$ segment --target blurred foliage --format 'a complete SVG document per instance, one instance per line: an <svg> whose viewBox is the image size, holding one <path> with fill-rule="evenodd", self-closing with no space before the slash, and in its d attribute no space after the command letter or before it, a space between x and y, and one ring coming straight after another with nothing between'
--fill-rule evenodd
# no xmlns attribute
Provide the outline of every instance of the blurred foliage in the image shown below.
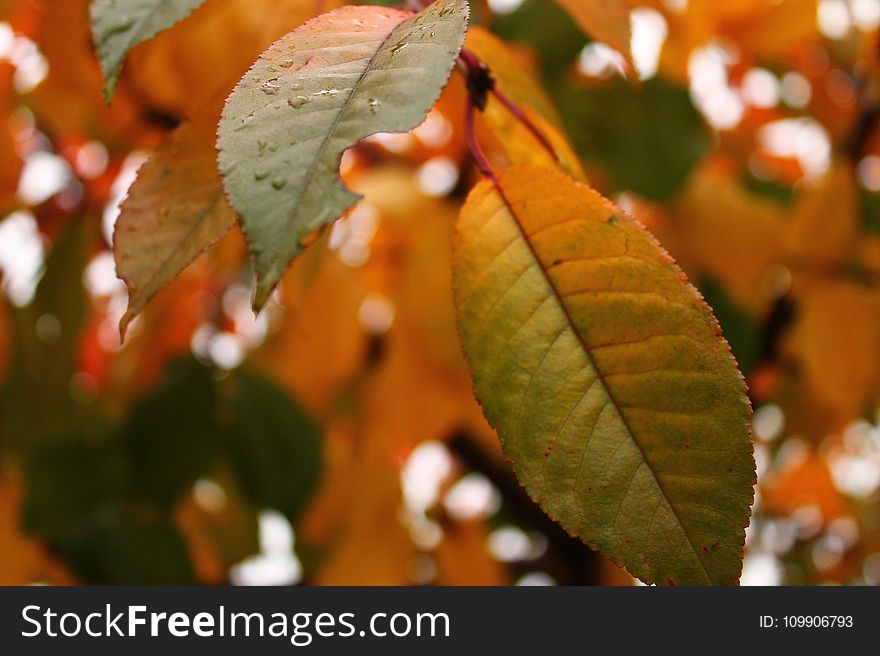
<svg viewBox="0 0 880 656"><path fill-rule="evenodd" d="M348 153L343 172L347 183L368 198L298 258L260 320L248 312L252 276L237 228L152 300L121 346L116 326L125 309L125 290L113 275L105 232L135 167L171 130L231 87L267 45L331 3L308 0L210 0L176 27L132 50L111 107L102 101L100 71L89 36L85 0L7 0L0 3L0 217L0 255L4 293L0 318L0 583L217 583L242 579L247 563L280 557L267 531L279 515L292 525L302 581L313 583L511 583L521 580L630 585L632 578L554 526L521 492L477 406L458 344L450 290L449 247L452 221L476 175L467 153L462 123L463 83L454 77L426 124L408 135L369 139ZM475 23L505 39L521 75L536 79L549 99L519 100L569 137L591 183L641 220L680 263L713 307L751 388L760 484L747 544L745 582L880 584L880 129L880 51L876 3L847 0L632 1L638 16L666 27L655 75L628 81L555 2L526 0L509 14L493 13L493 3L473 1ZM505 162L504 145L489 134L489 112L477 125L492 163Z"/></svg>

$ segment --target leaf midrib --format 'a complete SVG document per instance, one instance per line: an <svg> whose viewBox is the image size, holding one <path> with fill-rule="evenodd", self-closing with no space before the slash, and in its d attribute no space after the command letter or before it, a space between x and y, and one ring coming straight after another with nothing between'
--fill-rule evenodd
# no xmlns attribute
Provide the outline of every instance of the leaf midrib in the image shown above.
<svg viewBox="0 0 880 656"><path fill-rule="evenodd" d="M653 467L651 466L644 449L629 424L620 404L611 390L603 373L597 365L591 349L578 329L564 300L530 240L528 234L524 228L499 182L490 181L504 203L531 255L545 279L563 314L566 322L578 340L587 359L598 380L602 386L610 402L614 407L629 436L638 449L642 459L655 481L658 489L669 507L689 544L696 560L708 583L714 583L699 555L695 544Z"/></svg>
<svg viewBox="0 0 880 656"><path fill-rule="evenodd" d="M311 185L319 165L323 159L331 140L335 135L343 117L347 112L359 90L360 86L377 61L378 56L382 53L386 45L398 28L416 14L412 14L399 22L391 28L368 61L365 67L353 85L351 91L335 117L329 129L324 136L303 182L298 191L295 201L295 214L299 211L302 201Z"/></svg>

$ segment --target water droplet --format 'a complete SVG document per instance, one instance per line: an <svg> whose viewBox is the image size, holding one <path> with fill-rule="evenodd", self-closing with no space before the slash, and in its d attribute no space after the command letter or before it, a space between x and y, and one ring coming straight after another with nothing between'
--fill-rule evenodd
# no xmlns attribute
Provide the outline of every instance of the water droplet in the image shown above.
<svg viewBox="0 0 880 656"><path fill-rule="evenodd" d="M135 20L133 18L125 16L119 22L114 25L104 33L105 38L114 35L127 31L135 24Z"/></svg>
<svg viewBox="0 0 880 656"><path fill-rule="evenodd" d="M298 96L293 98L289 98L287 101L288 105L293 108L297 108L303 106L308 102L308 98L305 96Z"/></svg>
<svg viewBox="0 0 880 656"><path fill-rule="evenodd" d="M268 95L276 95L280 87L275 83L275 79L268 81L261 86L261 90Z"/></svg>
<svg viewBox="0 0 880 656"><path fill-rule="evenodd" d="M270 173L266 170L257 169L254 173L254 180L259 181L264 180Z"/></svg>
<svg viewBox="0 0 880 656"><path fill-rule="evenodd" d="M272 187L277 190L283 189L286 185L286 179L282 178L277 178L272 181Z"/></svg>
<svg viewBox="0 0 880 656"><path fill-rule="evenodd" d="M370 108L373 113L376 113L378 108L381 103L382 102L374 98L370 98L368 101L368 104Z"/></svg>
<svg viewBox="0 0 880 656"><path fill-rule="evenodd" d="M286 59L278 63L283 68L288 69L292 67L294 63L294 59Z"/></svg>

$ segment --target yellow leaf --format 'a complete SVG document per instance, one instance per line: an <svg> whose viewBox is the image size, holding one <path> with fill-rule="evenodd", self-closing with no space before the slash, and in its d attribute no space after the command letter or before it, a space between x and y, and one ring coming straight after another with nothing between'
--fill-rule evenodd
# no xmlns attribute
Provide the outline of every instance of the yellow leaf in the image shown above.
<svg viewBox="0 0 880 656"><path fill-rule="evenodd" d="M545 119L557 127L563 125L552 100L536 79L536 72L515 49L484 28L473 25L468 31L465 48L474 54L488 66L498 87L519 105L525 107L531 107Z"/></svg>
<svg viewBox="0 0 880 656"><path fill-rule="evenodd" d="M496 184L483 181L472 193L459 218L454 251L454 289L463 348L473 370L476 393L528 493L567 530L626 567L644 581L665 584L734 584L738 579L755 475L749 427L750 408L741 376L709 308L665 252L641 226L588 187L547 169L516 167L502 172Z"/></svg>
<svg viewBox="0 0 880 656"><path fill-rule="evenodd" d="M749 192L723 167L708 165L700 168L692 176L675 211L670 216L670 231L675 241L671 250L688 271L710 277L722 285L734 300L743 307L758 310L770 301L767 293L768 273L781 257L779 234L787 218L785 209L777 203L759 197Z"/></svg>
<svg viewBox="0 0 880 656"><path fill-rule="evenodd" d="M874 291L855 283L843 282L814 287L802 300L797 331L804 375L809 386L818 398L837 413L841 422L857 417L865 410L878 380L878 366L880 362L880 296Z"/></svg>
<svg viewBox="0 0 880 656"><path fill-rule="evenodd" d="M860 228L859 194L851 166L840 162L819 181L811 184L804 189L788 221L783 235L784 247L788 256L795 265L802 265L824 269L832 269L846 264L854 255Z"/></svg>

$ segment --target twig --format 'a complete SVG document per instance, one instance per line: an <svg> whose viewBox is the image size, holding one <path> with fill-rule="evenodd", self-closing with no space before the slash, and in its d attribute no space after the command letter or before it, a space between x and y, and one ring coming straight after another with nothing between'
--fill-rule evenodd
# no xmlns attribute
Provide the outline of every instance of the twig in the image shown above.
<svg viewBox="0 0 880 656"><path fill-rule="evenodd" d="M474 99L469 95L466 102L465 115L465 131L467 143L472 156L477 166L483 175L494 182L498 182L496 176L480 145L475 133L474 124L474 113L476 105Z"/></svg>

